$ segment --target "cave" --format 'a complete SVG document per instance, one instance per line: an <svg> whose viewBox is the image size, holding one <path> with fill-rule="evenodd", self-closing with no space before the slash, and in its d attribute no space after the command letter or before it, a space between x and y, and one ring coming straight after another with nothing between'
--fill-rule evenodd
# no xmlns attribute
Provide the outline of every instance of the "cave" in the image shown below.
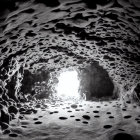
<svg viewBox="0 0 140 140"><path fill-rule="evenodd" d="M74 140L119 140L123 139L132 140L140 140L140 24L140 0L1 0L0 3L0 140Z"/></svg>

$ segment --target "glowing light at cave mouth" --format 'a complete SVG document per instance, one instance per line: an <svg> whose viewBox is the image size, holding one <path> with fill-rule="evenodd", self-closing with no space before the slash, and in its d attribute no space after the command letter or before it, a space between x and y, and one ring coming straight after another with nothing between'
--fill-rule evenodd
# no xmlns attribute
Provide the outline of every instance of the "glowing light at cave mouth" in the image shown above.
<svg viewBox="0 0 140 140"><path fill-rule="evenodd" d="M62 73L61 73L58 79L59 80L58 84L56 88L57 94L58 97L62 99L75 99L79 100L81 97L79 91L78 92L79 88L80 82L78 78L78 72L76 71L67 71Z"/></svg>

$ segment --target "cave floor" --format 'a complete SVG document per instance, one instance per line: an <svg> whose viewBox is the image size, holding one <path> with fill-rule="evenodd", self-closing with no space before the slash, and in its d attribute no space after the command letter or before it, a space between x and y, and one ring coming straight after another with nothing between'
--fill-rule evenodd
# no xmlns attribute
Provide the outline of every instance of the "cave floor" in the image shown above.
<svg viewBox="0 0 140 140"><path fill-rule="evenodd" d="M85 139L94 140L113 140L114 135L118 133L127 133L131 135L135 140L140 140L140 107L134 103L128 101L124 104L117 100L115 101L108 101L93 102L85 101L78 103L69 103L65 102L61 103L58 103L54 105L45 104L41 107L37 106L35 107L37 111L36 113L28 114L18 114L10 123L10 130L11 132L9 136L8 134L2 135L0 133L1 140L28 140L26 139L35 140L87 140Z"/></svg>

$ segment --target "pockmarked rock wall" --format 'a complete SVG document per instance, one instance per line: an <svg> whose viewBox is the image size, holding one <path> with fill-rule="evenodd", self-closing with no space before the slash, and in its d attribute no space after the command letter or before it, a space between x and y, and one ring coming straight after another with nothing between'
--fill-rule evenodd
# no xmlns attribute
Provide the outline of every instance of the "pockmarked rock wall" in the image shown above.
<svg viewBox="0 0 140 140"><path fill-rule="evenodd" d="M140 2L137 0L93 0L69 0L51 0L47 1L43 0L30 0L32 1L24 0L20 1L16 0L2 0L0 4L0 81L0 108L8 108L8 106L13 107L13 109L10 115L16 113L17 112L14 107L20 107L20 101L25 102L28 96L26 95L28 89L29 95L34 95L35 92L31 93L32 86L41 81L47 81L47 71L53 72L61 71L61 69L70 67L77 68L84 68L93 63L94 62L98 62L100 67L107 71L104 75L107 75L107 82L101 79L104 77L102 70L96 73L96 67L90 68L90 74L86 74L90 77L95 74L92 82L94 89L89 89L93 96L96 92L96 88L100 88L100 86L106 84L103 89L110 95L112 94L114 84L119 88L120 96L126 93L131 96L133 94L139 97L139 93L137 87L140 82ZM10 117L4 109L0 112L6 116L3 118L8 118L6 123L9 123ZM39 71L46 71L44 74L35 74ZM104 94L101 89L100 94L96 95L100 97ZM28 112L35 112L31 107ZM44 85L44 92L48 90ZM44 94L37 97L41 99ZM38 86L41 87L42 83Z"/></svg>

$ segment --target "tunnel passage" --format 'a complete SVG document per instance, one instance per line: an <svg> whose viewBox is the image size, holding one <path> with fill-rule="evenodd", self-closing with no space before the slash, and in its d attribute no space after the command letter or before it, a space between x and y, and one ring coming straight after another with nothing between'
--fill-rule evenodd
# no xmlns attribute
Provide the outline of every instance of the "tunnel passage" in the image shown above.
<svg viewBox="0 0 140 140"><path fill-rule="evenodd" d="M139 106L129 99L130 95L135 91L135 95L140 98L139 85L134 89L136 85L140 80L140 24L140 2L136 0L48 0L16 0L0 0L0 138L6 135L8 140L18 137L17 139L22 139L22 137L27 136L23 139L70 139L97 139L101 138L95 138L95 134L105 140L104 136L109 129L111 133L117 128L123 130L127 133L128 129L133 133L140 134L140 121ZM86 101L82 104L66 104L62 102L53 105L49 102L49 98L56 102L56 98L51 98L53 86L57 80L60 82L60 89L65 89L64 95L80 99L79 94L86 95ZM65 132L69 129L64 127L64 136L61 129L54 127L50 130L50 127L43 129L42 138L34 131L36 128L40 131L37 126L47 125L51 120L54 124L54 118L59 122L69 125L75 125L72 129L76 132L81 132L78 138L76 133L70 134L76 138L66 138L71 135ZM72 67L77 71L70 73L74 76L68 76L66 72L66 77L61 74L59 79L56 74L62 71L60 69ZM94 127L88 132L73 129L76 125L84 129L86 125ZM73 77L72 82L75 86L75 95L70 94L70 83L69 78ZM118 97L115 89L117 86L120 91L120 96L125 97L117 100L110 100ZM109 101L99 101L103 98L109 99ZM66 87L61 82L65 79ZM51 78L52 71L56 72ZM29 137L30 132L35 132ZM100 64L91 63L96 61ZM77 89L79 84L81 89ZM91 105L87 103L91 101ZM59 90L60 95L62 90ZM16 131L13 130L17 127ZM92 131L91 137L89 137Z"/></svg>
<svg viewBox="0 0 140 140"><path fill-rule="evenodd" d="M79 75L81 76L81 80L80 82L81 86L80 89L82 93L83 91L86 95L86 100L91 100L92 98L93 97L98 98L111 97L115 98L118 96L114 95L114 86L113 82L109 76L107 71L100 66L99 65L99 64L95 62L93 63L81 72L83 74Z"/></svg>
<svg viewBox="0 0 140 140"><path fill-rule="evenodd" d="M22 102L24 102L36 99L39 100L46 99L53 100L57 100L61 94L61 99L64 100L69 98L73 98L80 100L91 100L91 101L95 98L102 99L100 98L111 99L109 98L116 99L118 94L114 92L115 89L113 81L109 76L108 72L101 66L98 64L99 63L95 61L82 68L78 67L78 68L75 67L71 68L55 69L54 72L47 70L39 69L33 73L29 70L25 70L22 68L19 69L19 72L16 72L9 81L6 86L7 90L7 94L6 97L10 98L17 102L18 100ZM17 89L19 93L17 95L16 93ZM64 99L64 95L66 98ZM21 77L18 76L21 75ZM16 85L21 85L19 86ZM57 94L56 96L54 95Z"/></svg>

